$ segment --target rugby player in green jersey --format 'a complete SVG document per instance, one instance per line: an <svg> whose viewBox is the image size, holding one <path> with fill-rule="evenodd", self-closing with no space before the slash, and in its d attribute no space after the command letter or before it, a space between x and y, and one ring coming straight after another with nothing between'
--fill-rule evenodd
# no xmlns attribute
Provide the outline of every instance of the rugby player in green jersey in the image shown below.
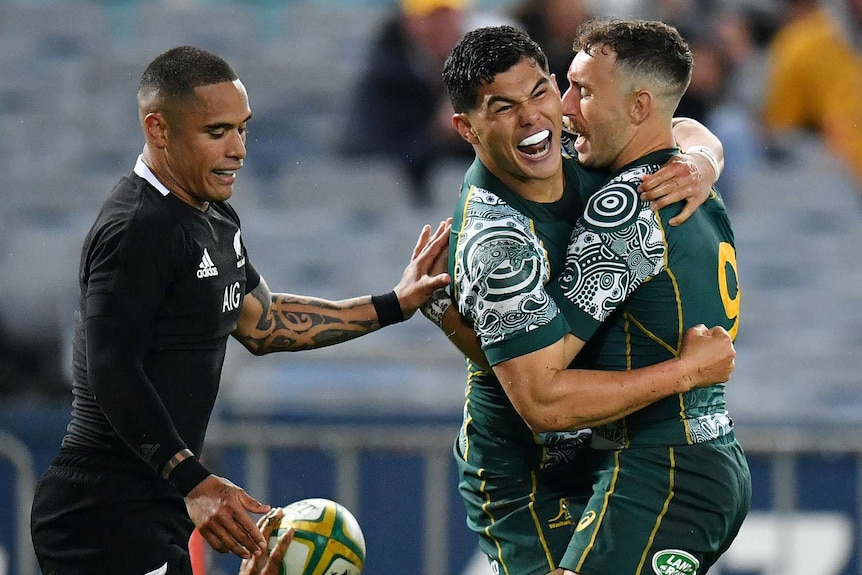
<svg viewBox="0 0 862 575"><path fill-rule="evenodd" d="M740 299L733 231L723 202L716 191L685 224L673 228L665 223L680 210L677 204L653 211L638 198L637 189L645 174L653 173L678 151L671 129L673 113L690 80L693 60L688 46L674 27L655 21L592 21L580 28L575 44L576 53L568 72L569 88L563 96L563 110L578 135L574 145L581 166L610 170L613 176L597 190L581 188L585 211L575 226L560 281L548 290L559 287L564 297L557 297L570 329L582 347L575 364L597 369L625 371L658 364L677 356L686 329L699 323L724 327L734 338L739 328ZM752 502L749 469L726 408L723 384L664 398L607 424L592 427L596 475L593 491L562 564L565 574L612 575L643 573L704 574L735 538ZM542 360L506 366L500 372L513 403L534 431L561 429L581 421L568 410L565 400L548 395L540 364L559 365L544 349Z"/></svg>
<svg viewBox="0 0 862 575"><path fill-rule="evenodd" d="M590 468L580 452L590 433L579 429L614 421L656 400L728 379L735 356L729 335L721 328L709 330L702 326L688 330L679 357L635 371L564 370L583 343L571 334L560 309L545 289L561 272L571 231L582 211L579 189L598 186L607 178L607 172L586 172L567 153L562 131L562 104L541 48L519 30L505 26L480 29L467 34L449 58L443 73L454 109L454 126L476 151L477 159L466 175L453 224L449 261L455 305L447 308L448 295L422 310L438 323L470 359L464 422L455 452L461 475L460 488L468 513L468 525L480 535L480 545L500 574L541 575L557 570L591 490ZM563 400L555 425L539 429L519 413L509 398L541 381L542 400L552 405ZM695 172L705 198L716 176L708 162ZM715 143L709 132L686 125L679 136L695 134L687 143ZM520 375L524 365L537 365L542 369L525 382L507 374Z"/></svg>

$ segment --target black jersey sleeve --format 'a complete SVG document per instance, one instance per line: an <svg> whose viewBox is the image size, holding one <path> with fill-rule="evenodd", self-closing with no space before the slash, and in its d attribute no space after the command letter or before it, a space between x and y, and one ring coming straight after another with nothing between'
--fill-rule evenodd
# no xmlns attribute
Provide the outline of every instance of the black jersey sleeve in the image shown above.
<svg viewBox="0 0 862 575"><path fill-rule="evenodd" d="M119 437L158 473L171 457L187 446L178 434L166 409L143 368L143 361L150 343L145 317L137 317L130 324L131 316L118 310L115 302L111 304L97 296L89 301L91 310L86 321L89 381L92 394Z"/></svg>
<svg viewBox="0 0 862 575"><path fill-rule="evenodd" d="M157 345L155 333L161 307L176 276L175 266L182 258L186 237L166 220L152 217L123 218L118 216L103 223L87 246L85 260L84 317L87 357L87 384L92 395L116 435L158 474L174 454L187 447L146 368Z"/></svg>
<svg viewBox="0 0 862 575"><path fill-rule="evenodd" d="M261 277L259 273L253 265L250 259L247 259L245 268L246 270L246 284L245 293L247 294L252 292L260 283Z"/></svg>
<svg viewBox="0 0 862 575"><path fill-rule="evenodd" d="M247 249L244 243L242 245L242 251L246 261L245 265L246 281L245 294L249 294L259 285L261 278L260 274L253 265ZM225 210L226 215L232 219L236 223L237 227L241 227L240 217L234 208L227 202L225 202L219 206Z"/></svg>

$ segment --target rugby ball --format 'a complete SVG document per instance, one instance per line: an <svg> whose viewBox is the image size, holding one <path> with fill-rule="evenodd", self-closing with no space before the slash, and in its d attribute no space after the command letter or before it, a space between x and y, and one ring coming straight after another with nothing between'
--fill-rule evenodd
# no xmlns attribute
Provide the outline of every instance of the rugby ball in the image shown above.
<svg viewBox="0 0 862 575"><path fill-rule="evenodd" d="M287 550L278 575L359 575L364 567L366 548L363 534L355 517L342 505L332 500L320 498L311 498L294 502L283 508L284 515L277 529L272 533L269 544L272 549L279 536L292 526L294 529L294 537Z"/></svg>

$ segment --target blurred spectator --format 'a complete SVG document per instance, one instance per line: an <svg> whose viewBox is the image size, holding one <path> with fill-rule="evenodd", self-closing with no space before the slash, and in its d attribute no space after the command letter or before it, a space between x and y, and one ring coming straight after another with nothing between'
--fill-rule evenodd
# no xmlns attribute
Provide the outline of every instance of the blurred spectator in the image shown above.
<svg viewBox="0 0 862 575"><path fill-rule="evenodd" d="M429 201L429 177L434 164L441 160L454 157L464 159L466 167L473 156L472 147L461 139L451 124L452 110L447 98L441 76L443 64L451 49L465 31L468 0L402 0L398 10L384 23L371 48L367 65L360 77L356 91L349 101L351 108L344 136L344 151L352 156L375 155L391 158L402 164L411 183L414 204L420 205Z"/></svg>
<svg viewBox="0 0 862 575"><path fill-rule="evenodd" d="M706 23L725 0L587 0L588 4L597 16L609 18L622 18L656 20L665 22L678 28L687 30Z"/></svg>
<svg viewBox="0 0 862 575"><path fill-rule="evenodd" d="M548 58L550 70L555 75L562 94L568 89L567 71L573 57L572 46L577 28L593 15L583 0L523 0L516 5L512 13L515 23L523 28L544 50Z"/></svg>
<svg viewBox="0 0 862 575"><path fill-rule="evenodd" d="M731 206L738 191L740 176L760 163L764 157L762 132L756 116L762 97L762 64L765 45L760 39L766 16L753 9L738 7L734 9L714 6L714 10L699 23L689 14L681 14L679 29L690 45L694 60L694 65L690 87L680 102L676 115L693 118L708 126L723 142L725 154L725 168L718 185L727 204Z"/></svg>
<svg viewBox="0 0 862 575"><path fill-rule="evenodd" d="M678 107L677 115L695 119L705 124L709 122L710 111L721 102L728 90L728 77L730 73L730 60L722 42L712 31L690 33L684 28L679 28L682 33L689 43L694 61L691 82L687 91L683 96Z"/></svg>
<svg viewBox="0 0 862 575"><path fill-rule="evenodd" d="M840 0L830 7L816 0L785 0L787 19L770 45L769 62L763 120L772 143L777 146L781 135L790 130L812 130L822 137L831 150L845 161L862 190L862 52L859 45L862 32L862 0Z"/></svg>

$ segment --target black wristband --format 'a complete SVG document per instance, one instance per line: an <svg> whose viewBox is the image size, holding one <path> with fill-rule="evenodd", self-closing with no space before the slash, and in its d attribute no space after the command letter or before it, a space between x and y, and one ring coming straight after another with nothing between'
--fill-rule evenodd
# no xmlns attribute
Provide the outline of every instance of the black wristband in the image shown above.
<svg viewBox="0 0 862 575"><path fill-rule="evenodd" d="M195 457L188 457L179 463L170 473L168 480L181 494L184 497L207 477L211 474Z"/></svg>
<svg viewBox="0 0 862 575"><path fill-rule="evenodd" d="M371 300L377 314L380 327L384 327L393 324L405 321L405 317L402 310L397 296L394 291L382 295L372 296Z"/></svg>

